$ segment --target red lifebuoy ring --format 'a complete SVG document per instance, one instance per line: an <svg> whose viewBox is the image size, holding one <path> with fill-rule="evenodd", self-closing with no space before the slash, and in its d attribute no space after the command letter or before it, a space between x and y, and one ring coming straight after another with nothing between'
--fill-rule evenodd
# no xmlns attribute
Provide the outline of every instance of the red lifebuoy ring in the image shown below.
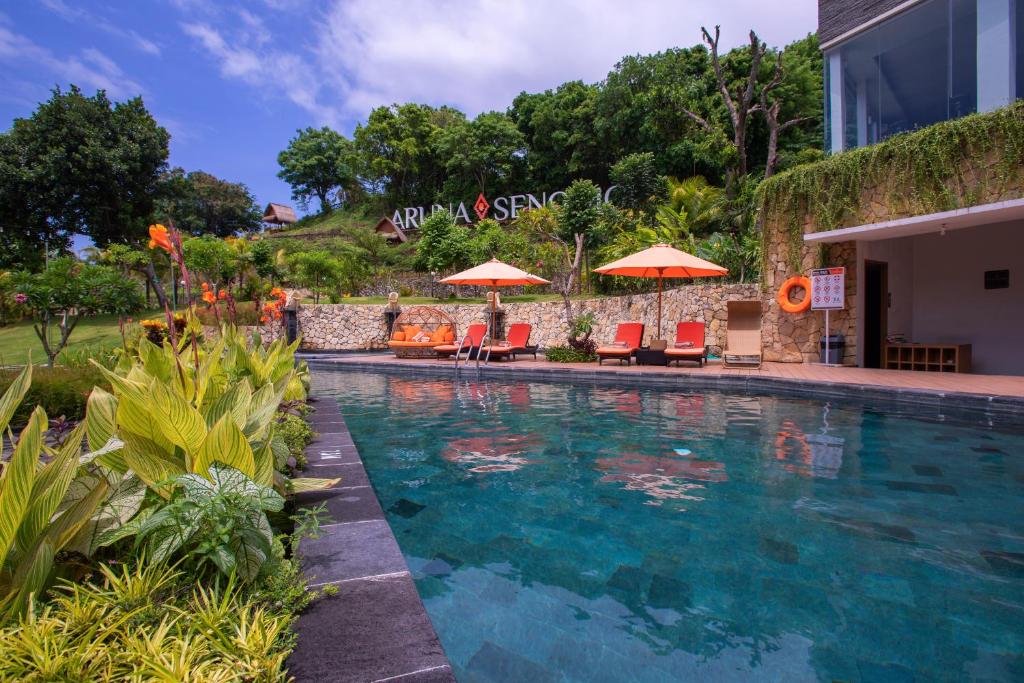
<svg viewBox="0 0 1024 683"><path fill-rule="evenodd" d="M811 304L811 282L809 278L802 276L794 276L787 279L780 288L777 295L777 302L784 312L791 313L800 313L809 309ZM792 302L789 297L790 292L794 287L799 287L804 289L806 293L804 299L797 303Z"/></svg>

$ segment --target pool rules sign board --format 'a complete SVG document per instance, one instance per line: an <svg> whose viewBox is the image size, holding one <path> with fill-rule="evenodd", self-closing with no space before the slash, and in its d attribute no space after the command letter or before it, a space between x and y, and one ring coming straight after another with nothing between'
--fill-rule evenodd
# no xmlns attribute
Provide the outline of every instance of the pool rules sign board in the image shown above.
<svg viewBox="0 0 1024 683"><path fill-rule="evenodd" d="M840 267L815 269L811 270L811 309L816 310L843 310L845 306L845 267Z"/></svg>

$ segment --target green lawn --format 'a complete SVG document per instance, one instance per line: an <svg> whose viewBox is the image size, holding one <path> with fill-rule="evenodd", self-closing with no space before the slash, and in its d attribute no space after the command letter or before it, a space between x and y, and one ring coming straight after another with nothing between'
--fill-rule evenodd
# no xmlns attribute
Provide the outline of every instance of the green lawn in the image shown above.
<svg viewBox="0 0 1024 683"><path fill-rule="evenodd" d="M46 357L41 344L33 329L31 321L0 327L0 365L23 365L28 362L30 352L34 363L41 364L46 363ZM77 352L99 348L110 349L122 343L116 315L104 315L84 319L75 327L65 351ZM147 312L134 316L135 320L163 315L162 309ZM58 334L55 328L51 334Z"/></svg>

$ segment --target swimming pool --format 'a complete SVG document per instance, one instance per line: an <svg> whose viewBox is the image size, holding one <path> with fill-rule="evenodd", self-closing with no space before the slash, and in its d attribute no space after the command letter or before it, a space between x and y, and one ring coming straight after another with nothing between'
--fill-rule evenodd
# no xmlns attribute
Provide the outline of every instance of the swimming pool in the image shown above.
<svg viewBox="0 0 1024 683"><path fill-rule="evenodd" d="M335 395L457 677L473 681L902 680L1024 680L1024 428L833 402L719 393L700 394L545 383L453 382L451 378L407 378L384 374L317 370L313 379L320 395Z"/></svg>

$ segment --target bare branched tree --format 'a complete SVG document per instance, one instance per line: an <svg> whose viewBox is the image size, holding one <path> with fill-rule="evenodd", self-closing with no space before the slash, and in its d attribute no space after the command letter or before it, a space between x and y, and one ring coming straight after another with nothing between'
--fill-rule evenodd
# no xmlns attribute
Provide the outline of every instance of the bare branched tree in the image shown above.
<svg viewBox="0 0 1024 683"><path fill-rule="evenodd" d="M759 108L765 118L769 133L767 156L764 177L767 178L773 176L778 160L778 143L779 135L786 129L810 120L810 117L797 117L784 122L779 122L779 115L782 105L782 101L769 95L781 85L784 77L784 70L782 62L782 55L781 50L777 56L773 78L770 82L761 89L759 95Z"/></svg>
<svg viewBox="0 0 1024 683"><path fill-rule="evenodd" d="M737 89L735 93L731 92L720 60L719 49L720 27L716 25L713 37L705 27L701 29L705 43L709 46L713 68L718 88L729 115L733 131L733 143L738 154L734 177L744 176L747 172L746 136L750 114L759 110L761 105L757 101L757 81L762 59L767 48L752 29L749 33L751 57L750 69L746 80ZM699 115L684 108L682 112L708 132L715 132L715 127Z"/></svg>

